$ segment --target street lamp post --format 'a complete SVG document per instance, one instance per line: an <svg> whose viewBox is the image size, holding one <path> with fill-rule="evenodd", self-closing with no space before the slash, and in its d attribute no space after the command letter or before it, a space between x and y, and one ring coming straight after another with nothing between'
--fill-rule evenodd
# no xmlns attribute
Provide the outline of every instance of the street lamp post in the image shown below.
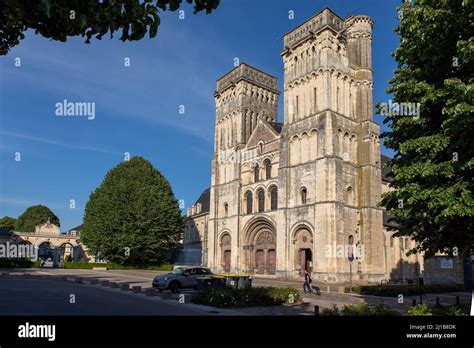
<svg viewBox="0 0 474 348"><path fill-rule="evenodd" d="M349 263L350 269L350 291L348 292L352 293L352 268L353 254L352 256L348 256Z"/></svg>
<svg viewBox="0 0 474 348"><path fill-rule="evenodd" d="M422 299L422 288L424 284L423 272L421 271L420 270L419 277L419 293L420 301L420 305L423 304Z"/></svg>
<svg viewBox="0 0 474 348"><path fill-rule="evenodd" d="M352 234L349 238L348 258L349 262L350 270L350 287L349 292L352 293L352 263L354 259L353 247L352 246L353 242L353 238Z"/></svg>

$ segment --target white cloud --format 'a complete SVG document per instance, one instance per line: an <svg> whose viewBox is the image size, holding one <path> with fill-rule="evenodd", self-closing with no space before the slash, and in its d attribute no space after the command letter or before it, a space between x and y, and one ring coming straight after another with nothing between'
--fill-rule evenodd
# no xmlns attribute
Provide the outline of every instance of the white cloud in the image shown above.
<svg viewBox="0 0 474 348"><path fill-rule="evenodd" d="M107 154L112 154L116 155L121 153L111 151L98 147L90 146L86 146L78 144L68 143L38 137L25 134L6 131L0 130L0 135L12 137L37 142L48 144L50 145L63 147L77 150L97 152Z"/></svg>

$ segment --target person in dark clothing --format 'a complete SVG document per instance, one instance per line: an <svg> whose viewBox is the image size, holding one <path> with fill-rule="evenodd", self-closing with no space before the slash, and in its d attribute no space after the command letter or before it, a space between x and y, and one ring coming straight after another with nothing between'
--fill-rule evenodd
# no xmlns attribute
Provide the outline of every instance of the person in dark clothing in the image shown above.
<svg viewBox="0 0 474 348"><path fill-rule="evenodd" d="M304 272L304 280L303 289L305 293L310 292L312 292L310 283L311 285L312 280L308 271L306 269Z"/></svg>

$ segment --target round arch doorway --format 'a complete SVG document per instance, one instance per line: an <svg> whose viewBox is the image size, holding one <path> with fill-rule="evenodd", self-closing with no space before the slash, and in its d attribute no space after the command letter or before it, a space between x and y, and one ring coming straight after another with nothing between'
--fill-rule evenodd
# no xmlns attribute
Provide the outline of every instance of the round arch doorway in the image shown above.
<svg viewBox="0 0 474 348"><path fill-rule="evenodd" d="M304 277L304 272L307 271L310 273L314 270L313 261L314 257L313 252L313 240L312 233L306 228L304 227L297 230L295 234L294 243L294 257L295 270L299 270L299 275Z"/></svg>
<svg viewBox="0 0 474 348"><path fill-rule="evenodd" d="M250 221L244 230L243 247L243 262L246 271L251 273L272 275L276 274L276 229L273 223L268 219L259 216L257 219Z"/></svg>
<svg viewBox="0 0 474 348"><path fill-rule="evenodd" d="M224 233L221 237L220 243L221 253L221 266L224 271L226 273L230 272L231 268L231 237L229 233Z"/></svg>
<svg viewBox="0 0 474 348"><path fill-rule="evenodd" d="M267 274L274 275L276 271L276 245L274 236L271 230L263 230L257 237L255 241L255 248L256 252L255 256L256 274Z"/></svg>

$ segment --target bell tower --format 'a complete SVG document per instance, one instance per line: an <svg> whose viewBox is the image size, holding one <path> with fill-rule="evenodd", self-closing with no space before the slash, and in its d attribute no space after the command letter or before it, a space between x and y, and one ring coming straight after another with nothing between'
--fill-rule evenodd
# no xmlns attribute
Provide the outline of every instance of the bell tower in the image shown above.
<svg viewBox="0 0 474 348"><path fill-rule="evenodd" d="M276 122L277 114L278 97L279 93L276 85L276 78L255 68L247 64L242 63L217 81L216 91L214 95L216 106L215 145L215 152L228 149L246 143L254 129L258 118L262 117L268 121Z"/></svg>
<svg viewBox="0 0 474 348"><path fill-rule="evenodd" d="M214 148L214 154L212 162L211 198L209 225L208 256L209 266L219 269L223 261L216 253L216 243L220 243L219 238L223 231L229 234L232 250L237 250L239 224L240 200L235 198L241 196L241 165L240 150L245 147L260 118L270 122L276 122L277 118L278 97L277 82L276 77L272 76L245 63L241 63L218 80L215 93L216 114ZM238 264L238 253L232 253L230 262L232 266Z"/></svg>
<svg viewBox="0 0 474 348"><path fill-rule="evenodd" d="M290 227L304 220L315 226L313 238L313 274L316 279L331 282L346 281L349 277L349 266L347 257L328 252L334 248L343 248L352 243L365 253L353 263L354 271L369 281L383 275L383 255L382 210L376 206L380 198L381 180L379 137L379 127L372 119L372 72L371 51L373 22L368 16L353 16L345 20L326 8L284 36L284 48L281 54L284 65L284 128L280 145L279 192L285 210L280 213L280 221L287 219L286 234L285 238L292 238ZM297 255L300 251L295 249L292 254ZM304 191L304 200L300 197ZM292 268L290 263L285 268Z"/></svg>

